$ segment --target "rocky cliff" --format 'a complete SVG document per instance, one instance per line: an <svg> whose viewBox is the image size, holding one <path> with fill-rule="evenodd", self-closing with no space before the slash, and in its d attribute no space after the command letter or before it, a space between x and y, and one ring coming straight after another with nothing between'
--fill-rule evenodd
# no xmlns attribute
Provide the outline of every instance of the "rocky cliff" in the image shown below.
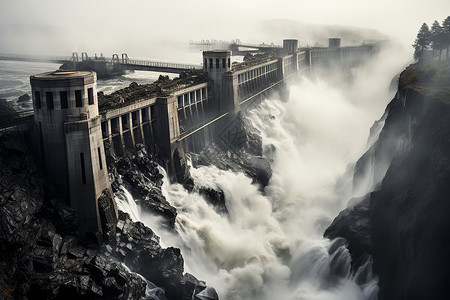
<svg viewBox="0 0 450 300"><path fill-rule="evenodd" d="M450 86L450 66L448 62L436 63L426 62L409 66L400 76L397 94L388 106L385 115L376 125L382 128L381 132L374 130L377 140L357 163L355 169L354 185L358 192L369 189L374 191L357 199L351 199L353 204L339 214L324 234L328 238L344 237L352 254L354 266L363 257L369 254L373 257L375 271L379 277L379 299L450 299L448 286L450 279L450 179Z"/></svg>

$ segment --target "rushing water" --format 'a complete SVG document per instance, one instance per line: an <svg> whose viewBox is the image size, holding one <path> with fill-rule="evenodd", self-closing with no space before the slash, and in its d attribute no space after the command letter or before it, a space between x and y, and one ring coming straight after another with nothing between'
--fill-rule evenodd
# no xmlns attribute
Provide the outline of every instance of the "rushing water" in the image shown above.
<svg viewBox="0 0 450 300"><path fill-rule="evenodd" d="M189 193L180 184L170 184L166 175L162 192L171 204L177 208L176 235L159 228L159 219L141 212L124 186L116 196L119 208L129 213L133 220L143 221L161 236L163 246L175 246L180 248L185 259L185 269L217 289L221 299L287 300L296 299L376 299L377 279L372 275L370 259L355 273L350 272L350 255L341 240L331 241L322 237L324 230L352 196L350 181L351 166L366 149L369 129L374 120L379 118L392 95L387 92L391 79L406 61L393 53L382 53L363 67L353 70L353 81L339 84L318 80L312 81L305 79L291 86L289 99L285 102L273 95L245 115L262 137L265 156L272 160L273 177L263 192L244 174L220 170L213 166L192 168L191 173L197 185L219 188L224 191L228 215L220 215L196 192ZM20 71L15 71L11 62L0 62L0 98L6 98L10 101L29 90L28 79L29 74L56 69L57 65L41 66L30 64L21 66ZM109 81L98 81L99 90L117 89L139 78L125 77Z"/></svg>
<svg viewBox="0 0 450 300"><path fill-rule="evenodd" d="M134 222L141 221L140 217L141 213L140 209L137 205L132 196L126 188L122 185L121 184L120 189L120 190L115 193L115 198L117 206L119 210L127 212L130 216L130 217Z"/></svg>
<svg viewBox="0 0 450 300"><path fill-rule="evenodd" d="M392 79L406 61L393 53L388 57L382 54L362 67L353 71L354 80L338 84L319 80L312 81L305 79L290 87L290 99L283 101L274 96L247 112L245 116L262 136L265 156L272 159L273 176L263 193L244 174L220 170L213 166L192 168L191 173L197 185L223 189L229 215L220 215L196 192L188 193L180 184L170 184L166 178L163 188L163 192L168 201L177 209L176 236L158 228L158 219L147 215L141 215L141 220L157 232L166 246L173 245L182 249L187 271L207 281L208 285L214 286L222 299L377 299L377 279L372 273L370 259L360 269L351 272L349 253L341 240L331 241L322 237L323 232L352 196L351 177L352 165L367 148L367 139L370 126L381 116L387 103L394 94L387 92Z"/></svg>

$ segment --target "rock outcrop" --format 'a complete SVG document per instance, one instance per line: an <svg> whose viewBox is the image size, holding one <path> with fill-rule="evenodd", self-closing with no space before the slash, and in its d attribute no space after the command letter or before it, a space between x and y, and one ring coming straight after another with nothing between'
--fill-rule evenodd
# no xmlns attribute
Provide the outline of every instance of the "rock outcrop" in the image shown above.
<svg viewBox="0 0 450 300"><path fill-rule="evenodd" d="M142 144L137 144L135 152L126 152L123 157L117 156L111 148L108 143L105 143L105 149L107 160L108 170L110 177L113 192L116 193L120 190L120 186L124 185L131 194L139 206L145 211L154 215L163 217L164 225L169 230L173 230L177 213L175 208L171 206L162 193L163 176L157 163L155 158L150 154L148 154L145 148Z"/></svg>
<svg viewBox="0 0 450 300"><path fill-rule="evenodd" d="M222 170L227 170L244 173L251 178L254 184L258 184L261 191L267 186L272 175L272 171L269 160L263 156L262 139L246 121L242 116L238 116L232 125L238 134L235 144L224 143L219 140L207 146L198 154L190 153L191 160L194 167L213 165ZM194 182L192 188L195 188L215 209L219 214L227 214L228 212L225 202L225 196L223 191L217 187L211 188Z"/></svg>
<svg viewBox="0 0 450 300"><path fill-rule="evenodd" d="M25 95L20 96L17 101L19 103L25 102L29 102L31 99L29 95L27 94L23 94Z"/></svg>
<svg viewBox="0 0 450 300"><path fill-rule="evenodd" d="M230 170L234 172L243 172L253 180L253 183L258 183L262 189L267 186L272 175L272 171L269 160L263 157L262 139L242 116L238 116L232 125L238 136L235 140L239 142L232 145L220 141L220 136L216 143L208 146L199 154L191 154L193 166L206 165L214 165L220 169L225 170Z"/></svg>
<svg viewBox="0 0 450 300"><path fill-rule="evenodd" d="M372 157L371 163L367 163L368 153L360 160L355 176L371 174L378 172L386 172L380 183L372 182L374 191L365 196L358 202L340 213L324 234L329 238L342 237L347 239L354 262L367 253L373 256L374 270L379 276L379 299L449 299L448 280L450 276L450 243L448 239L450 224L450 130L450 64L426 62L409 66L400 76L398 92L388 107L385 124L376 143L368 151Z"/></svg>
<svg viewBox="0 0 450 300"><path fill-rule="evenodd" d="M205 290L205 283L188 274L183 274L183 259L178 248L162 248L159 243L159 237L141 223L132 222L127 214L120 212L115 234L108 243L101 246L88 244L77 236L77 217L76 212L64 204L59 191L46 181L45 177L37 166L34 159L28 150L22 136L5 136L0 138L0 299L143 299L170 300L189 299Z"/></svg>

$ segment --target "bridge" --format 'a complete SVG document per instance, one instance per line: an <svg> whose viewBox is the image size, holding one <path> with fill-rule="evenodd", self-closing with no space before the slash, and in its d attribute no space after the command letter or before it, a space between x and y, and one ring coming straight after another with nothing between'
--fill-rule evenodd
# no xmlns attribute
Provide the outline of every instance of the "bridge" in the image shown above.
<svg viewBox="0 0 450 300"><path fill-rule="evenodd" d="M212 40L190 41L189 43L189 47L191 51L198 51L221 50L231 50L234 55L244 55L248 53L268 52L280 50L282 46L272 43L268 44L264 43L257 44L247 43L243 43L238 39L228 42L220 40L216 40Z"/></svg>
<svg viewBox="0 0 450 300"><path fill-rule="evenodd" d="M92 70L97 72L101 78L104 75L116 75L124 72L137 70L170 73L174 73L178 74L187 70L196 69L202 69L201 65L165 62L146 60L142 60L130 59L126 53L122 54L120 58L118 54L113 54L112 58L109 59L102 56L89 57L87 53L83 52L80 57L75 51L71 56L39 56L8 54L0 54L0 60L9 61L16 61L39 62L63 64L66 68L70 68L76 70Z"/></svg>

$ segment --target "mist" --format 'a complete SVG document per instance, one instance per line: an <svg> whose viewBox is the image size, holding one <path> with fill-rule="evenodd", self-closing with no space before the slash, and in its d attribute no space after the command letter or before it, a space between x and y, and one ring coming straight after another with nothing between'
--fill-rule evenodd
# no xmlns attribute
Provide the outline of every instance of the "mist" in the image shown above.
<svg viewBox="0 0 450 300"><path fill-rule="evenodd" d="M352 70L351 80L343 80L342 74L331 74L327 77L305 77L291 83L289 99L281 100L276 93L262 101L259 105L245 112L244 116L262 138L265 157L272 160L273 176L263 192L244 174L221 170L213 166L203 166L191 169L191 174L197 187L219 189L224 192L228 215L219 214L201 195L194 191L190 193L179 184L170 184L166 174L162 192L172 206L177 207L176 234L160 227L160 219L147 214L135 213L138 209L130 205L118 204L153 229L160 236L162 245L180 247L185 261L185 270L206 281L217 290L221 299L376 299L377 289L377 279L372 273L370 259L355 273L351 272L350 256L342 240L331 241L322 237L324 231L353 196L351 181L354 163L367 149L373 141L368 139L370 127L382 116L386 105L395 94L390 88L392 80L410 59L401 48L391 46L381 50L378 54L363 65Z"/></svg>
<svg viewBox="0 0 450 300"><path fill-rule="evenodd" d="M364 40L377 39L392 39L398 41L408 52L413 53L411 45L421 24L425 22L432 23L434 19L443 20L450 9L450 3L446 0L433 0L426 3L418 0L409 1L403 0L394 2L386 0L374 2L350 0L341 1L325 0L320 2L283 0L275 2L266 0L256 2L231 0L225 3L221 3L202 0L159 2L138 0L126 1L92 1L82 0L70 5L65 2L54 0L33 1L27 0L8 1L0 0L0 53L13 53L70 56L72 52L88 52L91 56L102 53L109 58L114 53L127 53L130 58L149 58L153 59L201 63L200 52L195 55L186 55L189 40L213 39L229 41L238 38L242 41L252 43L270 43L281 44L283 38L298 38L301 46L324 45L328 37L341 37L343 45L351 45Z"/></svg>
<svg viewBox="0 0 450 300"><path fill-rule="evenodd" d="M350 78L330 72L326 77L303 77L289 84L289 99L282 99L275 93L242 114L245 119L262 138L264 154L272 163L273 174L267 187L263 190L244 174L221 170L214 166L192 167L190 171L197 187L203 186L224 191L228 215L220 214L196 191L188 192L182 185L170 182L164 170L160 170L164 175L163 195L178 212L174 232L167 232L160 218L142 212L124 185L116 195L118 208L129 213L133 221L141 221L161 236L161 245L181 248L186 270L216 289L221 299L235 300L310 299L326 300L376 299L378 279L372 274L371 261L367 260L357 272L352 272L350 255L342 240L323 239L323 233L338 213L347 206L352 198L369 192L373 184L364 184L355 191L352 185L353 166L375 140L369 138L370 127L383 115L386 105L395 94L390 88L395 77L412 59L412 43L421 24L444 19L450 10L450 1L444 0L419 1L413 0L387 1L326 0L315 3L308 1L241 1L215 2L202 0L159 2L136 0L127 1L83 0L73 3L54 0L33 1L27 0L0 0L0 53L70 56L72 52L85 52L110 57L114 53L127 53L130 58L143 58L175 62L201 63L201 52L188 52L189 40L215 39L228 41L239 38L243 42L281 44L284 38L298 38L301 46L326 46L328 37L342 37L342 46L358 45L367 41L378 40L387 41L380 52L360 66L350 71Z"/></svg>

